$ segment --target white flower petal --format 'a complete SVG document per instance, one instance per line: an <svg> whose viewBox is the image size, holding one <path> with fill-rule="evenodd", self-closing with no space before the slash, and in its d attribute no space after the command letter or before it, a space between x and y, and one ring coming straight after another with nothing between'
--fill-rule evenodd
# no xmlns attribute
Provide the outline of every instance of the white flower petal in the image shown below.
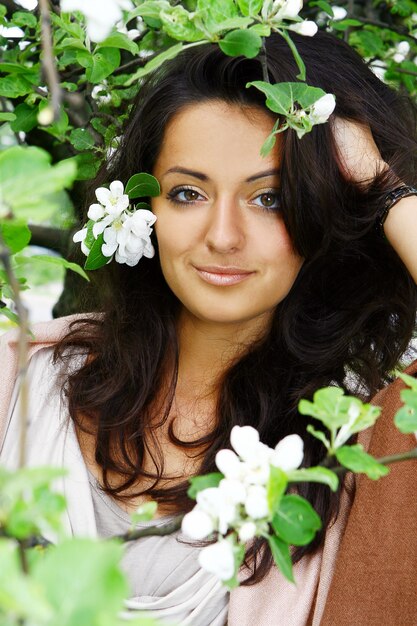
<svg viewBox="0 0 417 626"><path fill-rule="evenodd" d="M248 516L254 519L260 519L269 516L269 511L267 499L267 493L265 488L259 485L255 485L248 488L248 495L245 502L245 509Z"/></svg>
<svg viewBox="0 0 417 626"><path fill-rule="evenodd" d="M80 242L84 241L87 235L87 228L84 228L74 233L73 238L73 242L77 243Z"/></svg>
<svg viewBox="0 0 417 626"><path fill-rule="evenodd" d="M103 215L105 214L104 207L100 204L96 203L91 205L90 206L87 214L89 219L96 221L100 219L105 216Z"/></svg>
<svg viewBox="0 0 417 626"><path fill-rule="evenodd" d="M216 453L215 461L216 465L220 472L228 478L239 478L241 475L241 463L238 457L232 450L227 449L223 449Z"/></svg>
<svg viewBox="0 0 417 626"><path fill-rule="evenodd" d="M114 198L118 198L122 196L124 191L124 186L122 182L118 180L116 180L110 183L110 191L112 195Z"/></svg>
<svg viewBox="0 0 417 626"><path fill-rule="evenodd" d="M111 257L115 252L117 248L117 244L111 244L103 243L101 249L102 254L107 257Z"/></svg>
<svg viewBox="0 0 417 626"><path fill-rule="evenodd" d="M317 24L313 21L307 20L302 21L304 22L299 22L288 26L288 29L293 31L301 35L308 36L314 36L317 32L318 28Z"/></svg>
<svg viewBox="0 0 417 626"><path fill-rule="evenodd" d="M300 436L296 434L292 434L285 437L276 445L275 449L271 455L270 461L272 465L280 468L284 471L292 470L298 468L301 464L303 460L303 456L304 446L303 441Z"/></svg>
<svg viewBox="0 0 417 626"><path fill-rule="evenodd" d="M251 458L255 454L259 447L259 434L256 429L250 426L234 426L231 431L230 440L232 446L238 455L244 460Z"/></svg>
<svg viewBox="0 0 417 626"><path fill-rule="evenodd" d="M279 12L279 18L282 19L292 18L297 17L299 13L303 6L303 0L287 0L282 8Z"/></svg>
<svg viewBox="0 0 417 626"><path fill-rule="evenodd" d="M198 558L200 566L205 570L215 575L221 580L227 581L233 576L235 567L233 549L229 541L221 540L214 544L208 546L202 549Z"/></svg>
<svg viewBox="0 0 417 626"><path fill-rule="evenodd" d="M211 517L205 512L195 507L193 510L185 515L182 521L182 532L193 540L200 540L204 539L214 532L214 525Z"/></svg>
<svg viewBox="0 0 417 626"><path fill-rule="evenodd" d="M249 521L244 523L243 523L239 530L239 537L240 541L245 542L246 542L252 539L256 534L256 525L253 521Z"/></svg>
<svg viewBox="0 0 417 626"><path fill-rule="evenodd" d="M110 200L111 194L110 190L104 187L100 187L95 190L95 193L96 197L100 204L104 205L105 207Z"/></svg>
<svg viewBox="0 0 417 626"><path fill-rule="evenodd" d="M105 219L95 223L93 226L92 230L94 238L97 239L100 234L105 230L108 224L107 223Z"/></svg>

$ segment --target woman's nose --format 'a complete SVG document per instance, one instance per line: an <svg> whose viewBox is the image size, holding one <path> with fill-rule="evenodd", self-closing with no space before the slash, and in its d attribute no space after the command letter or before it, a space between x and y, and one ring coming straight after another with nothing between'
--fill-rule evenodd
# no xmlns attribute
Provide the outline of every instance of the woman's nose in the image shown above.
<svg viewBox="0 0 417 626"><path fill-rule="evenodd" d="M234 199L228 198L219 199L211 206L208 221L206 233L206 245L212 250L223 254L232 252L241 248L244 242L244 236L242 218L239 207Z"/></svg>

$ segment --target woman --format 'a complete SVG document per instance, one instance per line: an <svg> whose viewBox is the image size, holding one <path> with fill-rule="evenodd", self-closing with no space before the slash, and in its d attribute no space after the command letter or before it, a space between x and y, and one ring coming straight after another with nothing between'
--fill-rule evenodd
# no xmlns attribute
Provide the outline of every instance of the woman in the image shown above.
<svg viewBox="0 0 417 626"><path fill-rule="evenodd" d="M70 327L63 321L44 335L47 340L59 339L51 362L51 348L38 351L31 361L32 389L38 410L29 430L29 463L65 464L72 471L63 488L68 498L68 524L74 533L108 535L129 527L127 513L151 497L159 502L158 515L165 519L192 506L186 495L189 476L213 471L216 451L228 446L230 430L235 424L256 426L263 442L271 446L288 434L298 433L305 441L305 465L315 465L324 458L321 443L306 434L306 420L297 413L297 402L325 385L336 384L367 399L392 380L392 372L409 345L415 323L417 258L412 239L417 226L417 197L400 198L382 226L376 227L386 193L402 184L415 185L416 145L412 107L378 80L348 45L322 32L312 39L293 37L307 68L307 81L336 96L337 106L331 123L318 126L300 141L291 131L281 135L275 147L265 159L259 152L275 121L260 92L245 85L263 77L259 60L227 57L213 44L193 49L161 67L142 87L127 124L119 150L93 186L114 180L126 181L137 171L153 172L161 184L161 195L153 200L157 254L132 268L112 263L105 273L103 315L77 319ZM324 529L311 545L294 550L296 591L278 575L261 543L250 548L242 588L232 593L228 624L319 624L326 609L325 624L361 623L343 605L336 619L325 603L351 501L346 491L333 498L325 486L306 484L299 488L322 516ZM225 624L229 598L214 580L198 569L197 549L163 537L131 547L124 562L133 588L132 608L152 608L157 616L199 626ZM267 57L271 82L295 80L297 68L285 41L275 35L267 38ZM18 437L15 413L16 388L10 406L3 460L13 467ZM403 623L404 607L395 605L385 623ZM66 394L60 406L56 371ZM63 421L70 416L67 432L55 415L59 407Z"/></svg>

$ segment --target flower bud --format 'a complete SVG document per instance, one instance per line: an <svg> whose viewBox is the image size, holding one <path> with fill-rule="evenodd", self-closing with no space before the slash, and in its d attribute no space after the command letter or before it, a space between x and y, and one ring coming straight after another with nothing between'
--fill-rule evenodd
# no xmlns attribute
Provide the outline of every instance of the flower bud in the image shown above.
<svg viewBox="0 0 417 626"><path fill-rule="evenodd" d="M192 511L186 514L183 519L181 528L183 533L194 540L202 540L209 536L214 530L213 522L209 515L195 507Z"/></svg>

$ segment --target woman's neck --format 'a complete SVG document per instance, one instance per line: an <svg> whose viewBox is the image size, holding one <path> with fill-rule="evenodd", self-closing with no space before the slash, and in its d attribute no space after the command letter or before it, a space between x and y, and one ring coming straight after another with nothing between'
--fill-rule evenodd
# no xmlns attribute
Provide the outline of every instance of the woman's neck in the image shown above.
<svg viewBox="0 0 417 626"><path fill-rule="evenodd" d="M183 310L180 314L178 321L179 360L178 383L178 391L185 390L203 395L214 393L223 374L235 360L239 359L248 349L264 335L270 323L271 315L260 317L250 321L233 324L219 324L197 319L188 312Z"/></svg>

